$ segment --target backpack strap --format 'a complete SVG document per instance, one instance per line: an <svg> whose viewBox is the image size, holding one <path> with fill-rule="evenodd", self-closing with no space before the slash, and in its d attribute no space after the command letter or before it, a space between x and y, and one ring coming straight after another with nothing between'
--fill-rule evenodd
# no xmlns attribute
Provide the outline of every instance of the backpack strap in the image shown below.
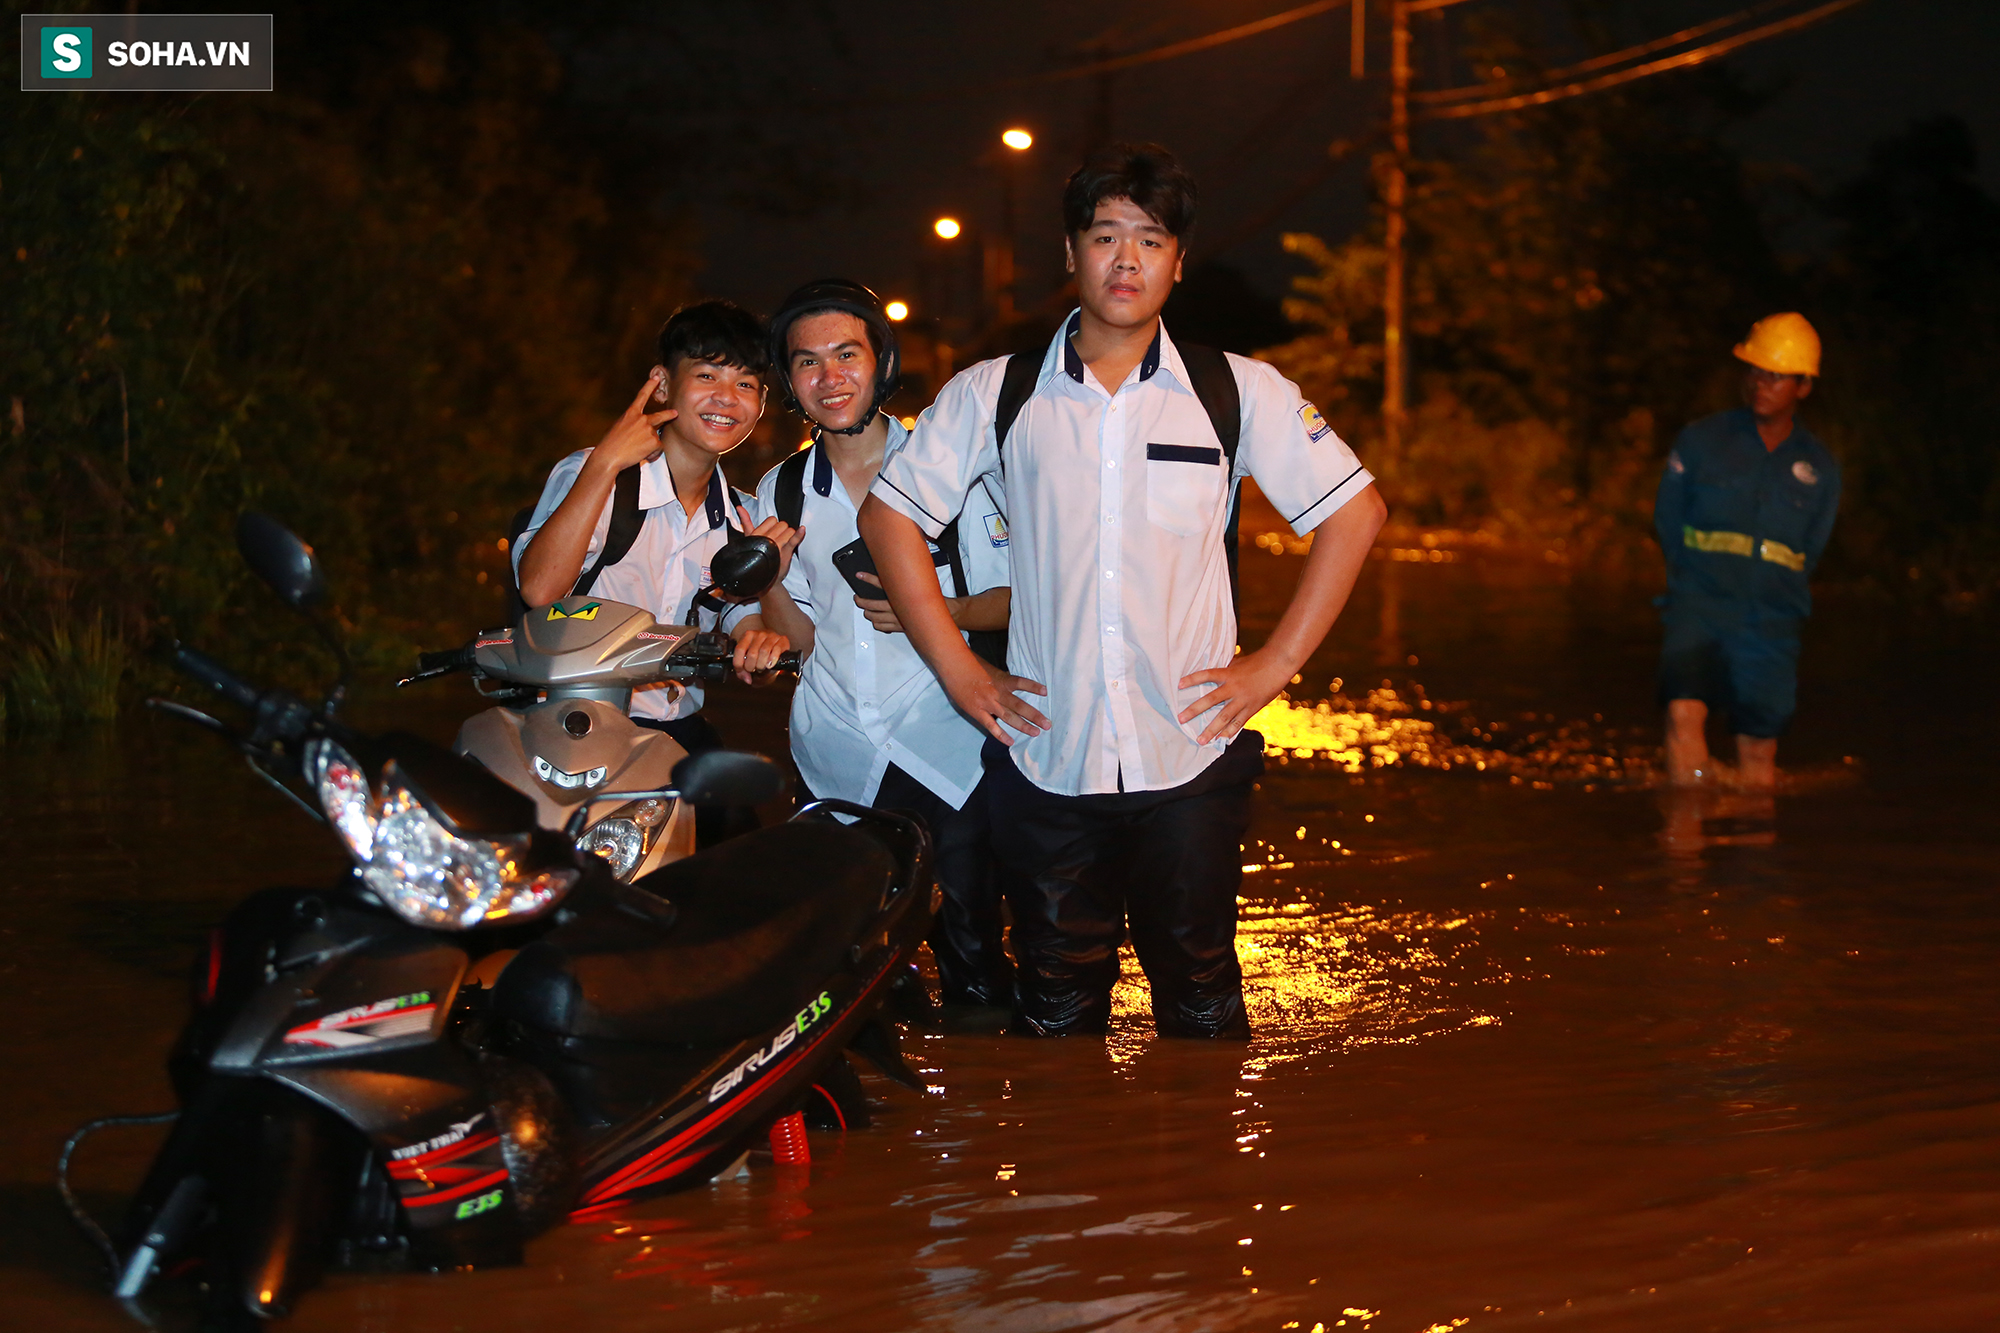
<svg viewBox="0 0 2000 1333"><path fill-rule="evenodd" d="M595 563L579 578L572 591L572 597L588 595L602 571L624 559L636 541L644 522L644 514L639 507L640 465L636 463L620 472L616 477L611 517L605 545Z"/></svg>
<svg viewBox="0 0 2000 1333"><path fill-rule="evenodd" d="M936 541L942 561L950 570L955 590L953 595L962 598L969 596L969 587L959 544L960 518L954 518L940 533Z"/></svg>
<svg viewBox="0 0 2000 1333"><path fill-rule="evenodd" d="M1023 407L1035 389L1040 369L1040 359L1022 354L1013 354L1008 357L996 406L995 422L996 432L996 449L1004 448L1005 439Z"/></svg>
<svg viewBox="0 0 2000 1333"><path fill-rule="evenodd" d="M1038 383L1042 359L1030 354L1011 354L1007 359L995 409L996 453L1000 455L1004 470L1004 445L1009 432ZM995 665L1006 668L1009 650L1009 630L973 631L967 635L969 645L976 654ZM955 518L939 539L946 544L960 596L964 596L967 585L959 552L958 533L959 518Z"/></svg>
<svg viewBox="0 0 2000 1333"><path fill-rule="evenodd" d="M795 529L800 526L803 514L804 475L812 455L812 448L796 450L779 465L774 498L776 515L782 522Z"/></svg>
<svg viewBox="0 0 2000 1333"><path fill-rule="evenodd" d="M1226 555L1233 606L1240 606L1239 575L1240 547L1238 537L1241 503L1240 487L1234 483L1233 470L1240 442L1241 424L1241 401L1239 387L1225 352L1205 345L1184 343L1176 344L1196 395L1205 409L1221 445L1231 485L1231 506L1225 535Z"/></svg>

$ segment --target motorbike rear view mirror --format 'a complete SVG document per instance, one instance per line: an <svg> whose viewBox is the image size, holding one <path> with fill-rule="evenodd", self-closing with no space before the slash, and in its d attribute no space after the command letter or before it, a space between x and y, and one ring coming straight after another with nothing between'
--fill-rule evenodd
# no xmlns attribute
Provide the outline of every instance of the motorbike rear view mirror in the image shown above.
<svg viewBox="0 0 2000 1333"><path fill-rule="evenodd" d="M683 799L695 805L757 805L777 798L785 789L785 778L777 765L763 756L743 751L713 750L685 758L674 769L670 780Z"/></svg>
<svg viewBox="0 0 2000 1333"><path fill-rule="evenodd" d="M307 611L325 602L328 589L313 549L272 517L256 512L244 512L239 519L236 534L238 548L250 569L295 610Z"/></svg>
<svg viewBox="0 0 2000 1333"><path fill-rule="evenodd" d="M713 555L710 565L711 586L718 592L740 601L748 601L760 597L777 579L780 563L778 548L768 537L746 536L732 533L729 543Z"/></svg>
<svg viewBox="0 0 2000 1333"><path fill-rule="evenodd" d="M338 676L321 709L328 718L337 713L344 700L349 663L342 638L324 617L312 613L328 602L328 590L323 571L312 548L273 517L248 510L239 517L236 533L238 548L249 568L278 594L287 605L302 613L337 662Z"/></svg>

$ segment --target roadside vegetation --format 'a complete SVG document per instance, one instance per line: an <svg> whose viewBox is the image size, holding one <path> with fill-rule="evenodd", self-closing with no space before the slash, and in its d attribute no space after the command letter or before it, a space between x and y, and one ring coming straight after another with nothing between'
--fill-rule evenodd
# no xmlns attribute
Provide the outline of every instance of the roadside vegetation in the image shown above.
<svg viewBox="0 0 2000 1333"><path fill-rule="evenodd" d="M438 40L329 97L194 98L13 96L0 111L0 483L12 512L0 545L0 695L13 728L111 716L120 698L159 681L152 651L176 636L301 684L320 680L327 664L281 653L303 640L271 595L249 584L233 546L234 516L253 507L280 515L321 547L361 654L380 661L486 610L499 615L507 516L536 491L551 459L589 435L618 368L643 363L659 314L687 294L693 246L648 210L609 198L552 113L562 71L534 37L517 33L457 51Z"/></svg>
<svg viewBox="0 0 2000 1333"><path fill-rule="evenodd" d="M1380 409L1383 253L1379 228L1339 241L1294 233L1283 243L1308 264L1284 310L1301 334L1261 353L1300 382L1385 479L1399 522L1565 549L1599 565L1651 561L1651 502L1665 452L1684 423L1738 403L1739 366L1728 353L1756 318L1782 309L1806 312L1825 340L1824 376L1801 416L1844 462L1842 518L1822 575L1905 599L1973 611L2000 590L2000 380L2000 206L1978 183L1976 146L1962 121L1936 118L1876 146L1859 177L1824 191L1790 169L1746 161L1728 146L1727 129L1758 103L1717 73L1631 92L1586 98L1487 122L1414 165L1409 219L1412 400L1401 458L1383 458ZM1521 52L1490 46L1486 65L1519 61Z"/></svg>

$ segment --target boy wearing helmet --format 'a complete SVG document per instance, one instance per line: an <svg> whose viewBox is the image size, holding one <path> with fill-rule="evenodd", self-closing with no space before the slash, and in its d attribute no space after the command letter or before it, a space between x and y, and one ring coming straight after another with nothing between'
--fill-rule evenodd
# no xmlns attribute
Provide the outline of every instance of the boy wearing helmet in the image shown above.
<svg viewBox="0 0 2000 1333"><path fill-rule="evenodd" d="M1666 758L1670 782L1686 785L1707 781L1713 772L1704 729L1711 706L1728 710L1736 733L1738 780L1745 788L1768 789L1775 781L1775 745L1794 712L1800 626L1810 611L1809 578L1826 547L1838 508L1841 470L1829 451L1794 416L1819 375L1820 343L1814 328L1798 313L1783 313L1759 321L1733 354L1747 365L1742 389L1746 406L1706 418L1685 428L1668 456L1656 500L1655 525L1668 568L1659 692L1666 712Z"/></svg>
<svg viewBox="0 0 2000 1333"><path fill-rule="evenodd" d="M858 572L859 592L837 566L837 553L859 547L856 514L883 465L909 433L883 406L900 382L896 337L877 294L858 283L834 279L809 283L790 295L770 321L770 354L784 398L812 425L813 443L763 477L756 500L761 519L797 525L800 531L781 579L762 599L760 617L744 623L779 631L805 658L791 713L792 750L809 798L836 798L915 813L930 827L943 904L930 941L947 1005L1008 1006L1012 1001L1012 969L1002 948L1000 909L986 833L979 730L957 712L907 637L872 573ZM983 488L967 499L962 523L930 548L938 585L958 631L1004 630L1009 601L1006 529L998 507Z"/></svg>
<svg viewBox="0 0 2000 1333"><path fill-rule="evenodd" d="M875 484L860 520L898 615L960 709L984 726L994 845L1006 872L1020 987L1015 1032L1037 1036L1105 1034L1127 928L1150 985L1155 1027L1161 1035L1245 1040L1250 1033L1234 941L1242 851L1263 742L1243 724L1294 678L1339 614L1386 513L1368 472L1298 391L1267 364L1174 343L1160 321L1195 219L1195 183L1163 147L1117 143L1097 152L1070 176L1062 200L1065 246L1080 305L1043 353L979 363L950 381ZM923 534L936 531L983 478L1004 476L1013 551L1009 667L1046 684L1039 707L983 669L954 632L925 566ZM1236 486L1250 474L1298 532L1316 534L1293 599L1265 644L1239 647L1228 569ZM1002 436L1002 397L1011 381L1024 391Z"/></svg>

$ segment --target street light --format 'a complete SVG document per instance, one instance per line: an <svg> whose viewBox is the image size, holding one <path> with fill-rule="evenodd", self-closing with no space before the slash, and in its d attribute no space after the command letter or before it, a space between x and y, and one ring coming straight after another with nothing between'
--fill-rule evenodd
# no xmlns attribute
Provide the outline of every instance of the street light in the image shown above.
<svg viewBox="0 0 2000 1333"><path fill-rule="evenodd" d="M1002 131L1001 142L1012 154L1002 154L999 169L1001 189L1001 223L998 235L989 241L987 260L987 282L994 299L996 320L1003 326L1012 323L1015 317L1015 206L1017 159L1035 144L1033 135L1024 128L1013 127Z"/></svg>
<svg viewBox="0 0 2000 1333"><path fill-rule="evenodd" d="M962 228L960 222L954 218L947 216L936 219L934 225L934 231L941 239L950 240L957 238L961 234Z"/></svg>
<svg viewBox="0 0 2000 1333"><path fill-rule="evenodd" d="M891 300L884 306L884 311L888 319L895 322L906 320L910 312L909 306L901 300Z"/></svg>

